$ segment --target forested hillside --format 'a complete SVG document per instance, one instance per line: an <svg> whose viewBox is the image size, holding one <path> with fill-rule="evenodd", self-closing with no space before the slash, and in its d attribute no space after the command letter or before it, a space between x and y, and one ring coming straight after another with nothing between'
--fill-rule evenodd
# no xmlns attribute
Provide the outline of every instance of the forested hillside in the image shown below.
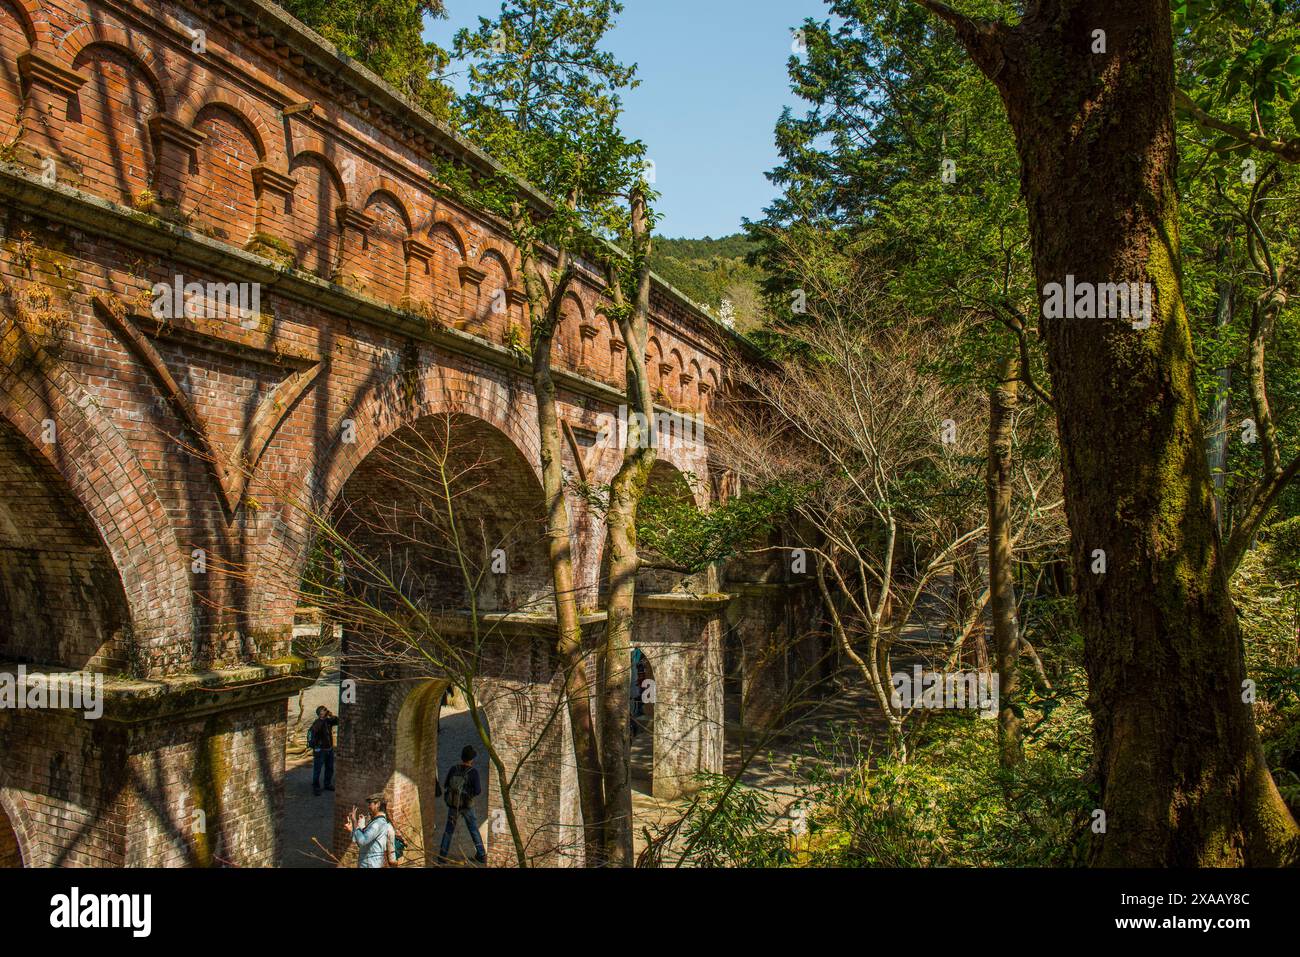
<svg viewBox="0 0 1300 957"><path fill-rule="evenodd" d="M729 300L735 327L741 331L748 331L766 324L760 290L763 270L748 264L747 258L756 245L741 233L726 237L695 239L655 237L652 267L658 275L720 318L724 312L723 302Z"/></svg>

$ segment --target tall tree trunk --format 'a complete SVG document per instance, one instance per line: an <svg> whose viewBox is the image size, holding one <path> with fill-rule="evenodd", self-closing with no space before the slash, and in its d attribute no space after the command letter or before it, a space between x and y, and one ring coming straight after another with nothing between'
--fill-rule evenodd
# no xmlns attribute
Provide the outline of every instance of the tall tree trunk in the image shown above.
<svg viewBox="0 0 1300 957"><path fill-rule="evenodd" d="M612 481L607 519L610 542L610 575L607 611L601 744L606 808L605 857L609 866L631 866L633 862L633 839L629 755L629 688L638 559L636 529L638 507L657 454L651 433L640 426L653 424L653 400L645 363L648 340L650 277L648 262L649 240L644 197L635 192L632 202L633 260L636 300L627 304L616 270L611 270L610 291L625 344L628 410L622 462Z"/></svg>
<svg viewBox="0 0 1300 957"><path fill-rule="evenodd" d="M1228 405L1231 386L1231 369L1224 367L1217 370L1218 385L1215 402L1211 412L1209 465L1214 488L1215 516L1216 526L1221 538L1224 532L1223 499L1227 461L1227 426ZM1230 324L1233 310L1233 289L1231 281L1220 279L1217 286L1216 325L1221 331ZM1218 248L1216 259L1220 265L1226 261L1230 251L1230 243L1226 239Z"/></svg>
<svg viewBox="0 0 1300 957"><path fill-rule="evenodd" d="M536 399L546 520L547 555L552 574L557 622L557 653L563 673L567 709L572 733L587 866L596 866L603 860L603 832L605 816L600 756L592 713L593 692L585 665L573 567L570 521L562 463L562 440L556 403L556 388L551 372L552 345L561 301L568 284L567 255L561 254L560 271L563 275L548 300L537 276L535 253L526 241L520 243L523 275L530 305L531 373Z"/></svg>
<svg viewBox="0 0 1300 957"><path fill-rule="evenodd" d="M1068 517L1070 522L1106 831L1094 846L1094 862L1105 865L1263 865L1295 860L1300 832L1277 791L1262 756L1250 705L1243 702L1244 656L1213 517L1213 495L1194 389L1192 350L1181 285L1173 103L1173 52L1168 0L1034 0L1016 27L970 20L937 0L916 0L953 24L971 56L999 88L1016 138L1040 291L1055 283L1150 283L1154 293L1150 326L1141 330L1124 318L1041 318L1057 409Z"/></svg>
<svg viewBox="0 0 1300 957"><path fill-rule="evenodd" d="M1015 709L1018 686L1019 631L1016 612L1012 542L1010 529L1012 496L1012 418L1017 404L1018 360L1009 357L1000 363L999 380L990 390L987 477L990 603L999 691L998 727L1000 764L1008 769L1023 760L1020 721Z"/></svg>

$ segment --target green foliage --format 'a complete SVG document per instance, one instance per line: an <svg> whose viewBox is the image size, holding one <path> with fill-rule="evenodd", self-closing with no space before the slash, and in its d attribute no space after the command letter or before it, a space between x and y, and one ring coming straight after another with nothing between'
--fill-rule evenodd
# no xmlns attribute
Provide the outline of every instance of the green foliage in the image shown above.
<svg viewBox="0 0 1300 957"><path fill-rule="evenodd" d="M1200 105L1219 115L1234 112L1249 117L1243 127L1278 138L1300 134L1300 101L1296 98L1300 64L1297 42L1300 37L1300 11L1295 3L1278 0L1171 0L1174 33L1187 56L1180 65L1180 85L1195 96Z"/></svg>
<svg viewBox="0 0 1300 957"><path fill-rule="evenodd" d="M445 17L442 0L278 0L280 6L335 45L340 51L360 62L414 102L442 120L448 117L451 89L436 78L444 73L448 62L447 51L423 39L424 17Z"/></svg>
<svg viewBox="0 0 1300 957"><path fill-rule="evenodd" d="M809 247L808 233L833 233L836 253L860 262L856 270L878 286L880 322L920 316L948 329L947 343L931 364L949 381L991 385L1000 359L1019 350L1017 341L1004 325L1002 315L1033 314L1036 304L1025 207L1020 197L1019 160L997 91L971 62L950 30L934 28L931 16L912 0L828 0L832 20L804 22L807 55L789 60L792 91L808 106L803 116L786 109L776 126L780 165L768 175L783 193L747 231L760 247L754 259L766 268L770 315L792 323L804 320L792 299L795 289L809 294L806 257L789 253ZM1037 381L1045 381L1035 338L1027 338Z"/></svg>
<svg viewBox="0 0 1300 957"><path fill-rule="evenodd" d="M691 866L706 868L750 868L787 866L795 860L787 834L772 826L770 812L760 792L743 786L733 786L731 779L724 775L700 773L698 802L687 817L682 830L686 846L691 849L688 859Z"/></svg>
<svg viewBox="0 0 1300 957"><path fill-rule="evenodd" d="M786 482L778 482L757 490L749 490L704 510L699 509L689 498L648 489L641 500L638 512L637 534L641 548L663 558L673 565L692 572L701 570L712 563L728 557L771 532L781 522L792 514L804 489Z"/></svg>
<svg viewBox="0 0 1300 957"><path fill-rule="evenodd" d="M1098 804L1090 782L1091 726L1078 689L1056 696L1049 710L1036 700L1030 708L1033 730L1026 743L1026 761L1012 772L999 768L996 723L961 714L940 714L929 724L927 741L915 750L910 763L859 752L839 741L821 750L824 761L807 763L806 783L799 803L806 808L807 835L792 837L786 820L773 820L771 812L748 787L727 790L723 780L710 780L682 830L693 839L687 860L696 866L963 867L1081 866L1085 863L1092 811ZM1082 675L1076 672L1067 687L1082 687Z"/></svg>
<svg viewBox="0 0 1300 957"><path fill-rule="evenodd" d="M766 278L762 270L748 261L758 247L742 233L718 239L669 239L656 236L651 264L656 273L699 304L709 309L715 317L722 316L724 299L730 302L735 327L743 333L766 323L762 299L762 286Z"/></svg>
<svg viewBox="0 0 1300 957"><path fill-rule="evenodd" d="M455 103L460 131L508 171L559 202L562 206L537 226L543 233L518 239L564 243L584 229L612 238L626 228L624 210L617 201L642 180L644 144L626 139L620 131L621 93L636 86L635 67L622 65L599 46L623 7L614 0L508 0L497 19L480 18L478 28L458 30L453 42L453 56L470 62L468 92ZM456 191L496 214L509 217L519 194L513 182L479 178L460 179Z"/></svg>

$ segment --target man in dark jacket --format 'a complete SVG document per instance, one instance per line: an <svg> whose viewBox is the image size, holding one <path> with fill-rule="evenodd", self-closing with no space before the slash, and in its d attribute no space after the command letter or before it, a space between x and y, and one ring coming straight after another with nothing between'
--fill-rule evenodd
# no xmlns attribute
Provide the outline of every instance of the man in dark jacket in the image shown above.
<svg viewBox="0 0 1300 957"><path fill-rule="evenodd" d="M339 718L331 713L325 705L317 708L317 716L308 733L308 741L313 753L313 794L319 796L321 792L321 772L324 768L324 789L333 791L334 763L334 746L332 730L339 722Z"/></svg>
<svg viewBox="0 0 1300 957"><path fill-rule="evenodd" d="M464 820L476 849L476 862L485 865L487 858L474 810L474 800L482 792L479 774L473 763L477 751L470 745L466 745L462 751L460 763L449 769L442 789L448 808L446 826L441 841L439 856L440 863L446 863L458 816Z"/></svg>

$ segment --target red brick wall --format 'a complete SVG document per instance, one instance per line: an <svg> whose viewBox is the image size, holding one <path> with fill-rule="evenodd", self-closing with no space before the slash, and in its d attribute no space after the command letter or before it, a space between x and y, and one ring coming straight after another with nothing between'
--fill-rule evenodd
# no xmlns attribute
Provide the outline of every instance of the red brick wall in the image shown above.
<svg viewBox="0 0 1300 957"><path fill-rule="evenodd" d="M85 48L71 66L87 78L71 108L68 122L58 133L61 159L72 169L74 182L83 189L129 205L148 189L152 181L153 153L147 122L159 109L159 100L142 70L129 56L114 48L97 44Z"/></svg>
<svg viewBox="0 0 1300 957"><path fill-rule="evenodd" d="M50 465L8 424L0 420L0 622L0 660L15 660L97 670L130 671L131 645L130 613L116 567L88 517Z"/></svg>
<svg viewBox="0 0 1300 957"><path fill-rule="evenodd" d="M5 2L0 2L0 142L9 142L16 132L19 118L18 113L21 102L21 93L17 57L30 46L25 31L16 9Z"/></svg>
<svg viewBox="0 0 1300 957"><path fill-rule="evenodd" d="M196 149L198 167L202 174L186 181L184 208L191 213L195 225L209 234L238 246L243 246L253 234L257 213L252 170L260 158L254 135L246 121L226 107L210 106L200 111L193 128L207 137Z"/></svg>

